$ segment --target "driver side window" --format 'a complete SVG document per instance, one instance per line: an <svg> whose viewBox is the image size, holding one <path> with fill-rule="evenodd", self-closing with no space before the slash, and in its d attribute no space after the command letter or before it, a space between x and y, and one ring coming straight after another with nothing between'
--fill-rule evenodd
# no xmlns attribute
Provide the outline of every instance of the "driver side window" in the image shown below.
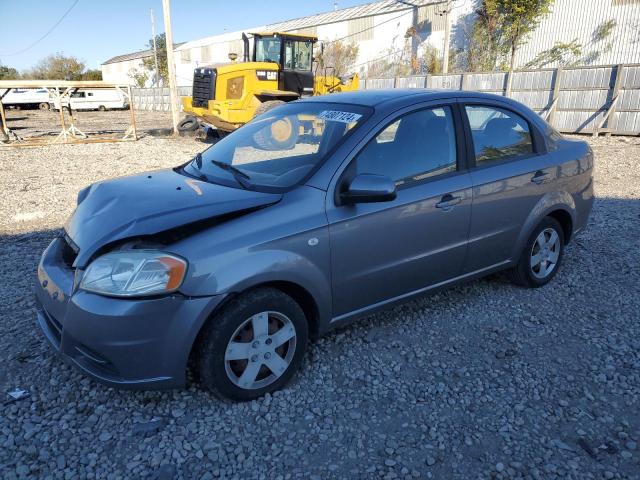
<svg viewBox="0 0 640 480"><path fill-rule="evenodd" d="M444 106L409 113L391 122L366 145L356 158L356 174L366 173L388 176L399 186L416 182L439 175L455 171L457 166L457 158L455 128L451 108Z"/></svg>

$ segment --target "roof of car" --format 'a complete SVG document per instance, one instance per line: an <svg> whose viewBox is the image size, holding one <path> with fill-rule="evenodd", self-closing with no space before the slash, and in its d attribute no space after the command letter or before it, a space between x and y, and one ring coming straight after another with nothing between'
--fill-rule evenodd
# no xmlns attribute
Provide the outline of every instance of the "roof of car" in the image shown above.
<svg viewBox="0 0 640 480"><path fill-rule="evenodd" d="M505 98L494 95L481 93L456 90L442 90L415 88L410 88L406 89L392 89L364 90L349 92L335 93L321 96L307 97L302 101L321 102L330 102L361 105L373 107L396 100L406 99L410 96L417 101L426 101L438 99L463 97L498 98Z"/></svg>

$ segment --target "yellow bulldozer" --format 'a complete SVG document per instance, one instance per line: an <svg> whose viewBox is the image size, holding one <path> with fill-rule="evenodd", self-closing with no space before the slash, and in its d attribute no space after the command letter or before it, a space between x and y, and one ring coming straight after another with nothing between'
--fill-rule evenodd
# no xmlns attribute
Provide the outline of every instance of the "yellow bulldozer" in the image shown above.
<svg viewBox="0 0 640 480"><path fill-rule="evenodd" d="M313 50L318 38L314 36L277 32L253 33L254 48L250 59L249 38L243 33L243 61L237 62L237 54L229 54L230 63L196 68L194 72L192 96L181 98L183 109L187 116L179 123L179 130L184 131L211 126L222 132L230 132L248 122L254 117L280 104L306 96L319 95L336 92L358 90L359 80L357 74L345 80L329 74L332 69L326 66L322 75L317 75L318 63L314 64Z"/></svg>

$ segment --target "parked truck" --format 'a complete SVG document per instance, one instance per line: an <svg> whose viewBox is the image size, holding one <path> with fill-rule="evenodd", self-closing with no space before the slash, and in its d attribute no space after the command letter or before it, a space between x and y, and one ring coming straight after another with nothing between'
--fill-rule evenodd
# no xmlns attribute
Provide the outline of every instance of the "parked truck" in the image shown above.
<svg viewBox="0 0 640 480"><path fill-rule="evenodd" d="M3 96L6 90L0 90L0 95L2 98L2 103L5 108L23 109L30 108L38 108L42 110L48 110L50 107L50 98L49 91L45 88L31 89L16 88L12 89Z"/></svg>
<svg viewBox="0 0 640 480"><path fill-rule="evenodd" d="M79 90L71 93L68 100L63 100L62 103L63 108L67 108L70 106L72 110L97 110L104 111L114 109L123 109L128 108L128 103L123 93L116 89L90 89L85 90ZM56 110L60 110L60 101L56 100L51 103L52 108Z"/></svg>
<svg viewBox="0 0 640 480"><path fill-rule="evenodd" d="M237 62L234 55L229 55L232 62L196 68L194 72L192 97L182 97L182 106L187 115L178 126L182 130L195 130L199 124L211 125L220 131L229 132L248 122L254 117L278 105L304 97L335 92L357 90L360 84L357 74L345 79L330 74L333 70L329 67L318 73L318 66L314 62L313 50L318 38L314 36L277 32L253 33L254 48L250 59L249 38L243 33L243 61Z"/></svg>

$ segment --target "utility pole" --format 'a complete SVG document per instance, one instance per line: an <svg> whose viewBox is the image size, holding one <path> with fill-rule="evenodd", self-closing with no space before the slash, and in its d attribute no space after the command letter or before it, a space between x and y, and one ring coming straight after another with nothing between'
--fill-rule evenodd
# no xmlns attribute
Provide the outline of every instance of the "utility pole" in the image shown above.
<svg viewBox="0 0 640 480"><path fill-rule="evenodd" d="M155 67L155 84L159 84L160 79L158 63L155 26L155 21L153 9L150 10L151 17L151 21L152 41L154 57Z"/></svg>
<svg viewBox="0 0 640 480"><path fill-rule="evenodd" d="M174 57L170 11L170 0L163 0L163 11L166 37L167 63L169 83L172 119L174 135L178 134L177 126L179 121L178 103L178 98L176 85L176 81Z"/></svg>
<svg viewBox="0 0 640 480"><path fill-rule="evenodd" d="M444 17L445 27L443 57L443 62L442 71L444 74L448 74L449 64L449 54L450 32L450 19L449 14L451 10L451 2L452 1L448 0L445 6Z"/></svg>

